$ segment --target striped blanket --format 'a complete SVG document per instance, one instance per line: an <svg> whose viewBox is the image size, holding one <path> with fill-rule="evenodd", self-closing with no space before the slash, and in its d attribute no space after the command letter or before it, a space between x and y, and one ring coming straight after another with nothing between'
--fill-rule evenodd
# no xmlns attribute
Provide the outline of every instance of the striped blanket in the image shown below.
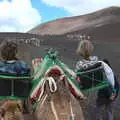
<svg viewBox="0 0 120 120"><path fill-rule="evenodd" d="M63 81L69 79L61 68L61 67L57 65L54 65L52 66L48 69L47 70L44 75L42 79L41 77L40 83L39 81L35 88L32 92L30 96L31 101L34 105L34 103L39 101L42 97L44 93L44 87L45 81L52 81L48 83L52 84L50 85L55 87L52 89L56 89L56 87L57 87L55 83L57 79L58 80L62 80ZM80 92L82 91L79 91L73 83L68 80L69 84L69 87L72 94L76 97L84 98L84 95ZM37 58L32 60L32 63L34 70L35 73L36 71L40 65L42 60L41 58ZM72 70L67 67L65 67L66 71L70 73L69 74L75 78L76 76L76 75ZM36 80L38 78L42 71L40 69L40 72L39 72L34 76Z"/></svg>

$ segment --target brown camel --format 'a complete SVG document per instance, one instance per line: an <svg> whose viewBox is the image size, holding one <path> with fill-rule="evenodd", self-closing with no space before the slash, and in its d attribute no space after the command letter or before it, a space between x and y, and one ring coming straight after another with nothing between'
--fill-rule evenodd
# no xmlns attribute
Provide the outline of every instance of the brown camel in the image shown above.
<svg viewBox="0 0 120 120"><path fill-rule="evenodd" d="M45 92L42 99L39 104L35 112L35 117L36 115L37 120L84 120L84 119L83 115L82 110L79 103L74 97L71 93L68 88L68 83L66 82L60 81L56 81L57 87L57 91L55 93L51 93L49 89L49 87L47 83L46 84Z"/></svg>
<svg viewBox="0 0 120 120"><path fill-rule="evenodd" d="M82 111L81 107L79 103L72 94L69 88L69 84L66 77L64 80L60 80L60 76L56 76L52 78L56 81L55 82L57 87L57 90L55 92L51 92L49 83L47 80L45 83L44 93L41 98L37 107L34 114L37 120L84 120L83 112ZM33 68L37 68L37 66L34 62L33 67Z"/></svg>
<svg viewBox="0 0 120 120"><path fill-rule="evenodd" d="M0 110L0 120L24 120L24 118L22 112L22 105L21 101L9 100L7 101L5 101L1 107Z"/></svg>

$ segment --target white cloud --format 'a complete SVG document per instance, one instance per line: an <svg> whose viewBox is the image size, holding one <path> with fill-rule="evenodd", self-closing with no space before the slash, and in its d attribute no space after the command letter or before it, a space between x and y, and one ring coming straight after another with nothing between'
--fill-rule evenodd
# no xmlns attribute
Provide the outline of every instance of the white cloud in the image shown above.
<svg viewBox="0 0 120 120"><path fill-rule="evenodd" d="M53 6L60 8L63 8L69 12L73 14L71 15L80 15L96 11L96 10L112 6L120 6L120 0L41 0L48 5Z"/></svg>
<svg viewBox="0 0 120 120"><path fill-rule="evenodd" d="M0 1L0 32L24 32L29 30L38 24L40 24L41 20L41 17L39 13L36 9L32 7L31 0L12 0L10 1L6 0L2 0L4 1Z"/></svg>

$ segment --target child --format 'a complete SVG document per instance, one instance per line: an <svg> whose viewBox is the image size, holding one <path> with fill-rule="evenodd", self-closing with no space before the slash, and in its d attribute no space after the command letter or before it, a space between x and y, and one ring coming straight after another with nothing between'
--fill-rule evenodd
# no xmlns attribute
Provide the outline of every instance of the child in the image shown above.
<svg viewBox="0 0 120 120"><path fill-rule="evenodd" d="M25 62L21 60L18 60L16 56L17 54L17 44L13 42L5 42L5 43L2 47L1 52L1 56L3 60L0 62L0 74L11 75L21 76L25 76L25 75L29 76L31 75L31 71L29 65ZM27 108L24 107L25 111ZM7 102L6 100L5 105ZM12 100L11 101L12 103Z"/></svg>
<svg viewBox="0 0 120 120"><path fill-rule="evenodd" d="M107 120L113 120L112 109L112 102L115 97L115 88L114 90L115 85L114 74L112 70L109 65L108 65L104 62L103 61L99 61L97 57L96 56L92 56L93 48L93 43L92 45L91 41L87 40L82 40L84 41L80 41L80 42L77 49L77 53L81 58L82 56L82 60L81 60L77 62L75 72L77 72L84 68L88 68L93 65L99 62L101 63L105 72L109 85L110 86L99 90L98 93L97 101L96 106L97 115L96 115L97 120L101 120L102 116L100 113L101 112L101 108L104 104L106 107L106 112Z"/></svg>

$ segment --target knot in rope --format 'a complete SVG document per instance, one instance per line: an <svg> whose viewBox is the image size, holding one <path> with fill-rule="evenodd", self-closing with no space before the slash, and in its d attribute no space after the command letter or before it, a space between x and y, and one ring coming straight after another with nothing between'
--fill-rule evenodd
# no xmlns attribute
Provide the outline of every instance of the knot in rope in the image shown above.
<svg viewBox="0 0 120 120"><path fill-rule="evenodd" d="M51 92L53 92L51 93L56 92L57 88L56 82L55 81L53 77L47 77L43 78L44 80L41 88L41 92L38 99L39 102L42 97L44 93L45 85L45 84L47 80L49 85L50 91Z"/></svg>
<svg viewBox="0 0 120 120"><path fill-rule="evenodd" d="M48 81L50 90L53 94L54 91L55 93L57 89L57 86L55 80L54 81L53 77L48 77L47 76L46 81Z"/></svg>

